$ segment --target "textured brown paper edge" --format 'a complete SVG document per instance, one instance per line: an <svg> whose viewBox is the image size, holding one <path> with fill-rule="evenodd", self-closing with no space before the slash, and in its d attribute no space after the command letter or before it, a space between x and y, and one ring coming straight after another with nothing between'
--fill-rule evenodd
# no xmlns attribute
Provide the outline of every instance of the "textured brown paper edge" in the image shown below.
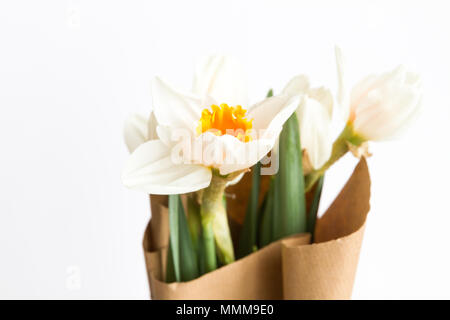
<svg viewBox="0 0 450 320"><path fill-rule="evenodd" d="M370 188L370 179L366 162L363 158L358 164L348 182L322 218L318 220L316 227L316 241L321 243L309 244L309 235L298 235L274 243L236 262L189 282L168 284L159 280L163 278L163 265L168 239L168 228L167 199L162 196L151 196L152 208L152 217L144 237L144 251L152 299L319 299L349 299L351 295L363 234L365 219L369 210Z"/></svg>
<svg viewBox="0 0 450 320"><path fill-rule="evenodd" d="M356 167L351 177L322 218L317 221L316 230L316 243L309 245L298 244L291 240L285 240L282 245L282 257L283 279L284 299L350 299L356 273L363 236L366 218L370 208L370 178L366 160L363 158Z"/></svg>

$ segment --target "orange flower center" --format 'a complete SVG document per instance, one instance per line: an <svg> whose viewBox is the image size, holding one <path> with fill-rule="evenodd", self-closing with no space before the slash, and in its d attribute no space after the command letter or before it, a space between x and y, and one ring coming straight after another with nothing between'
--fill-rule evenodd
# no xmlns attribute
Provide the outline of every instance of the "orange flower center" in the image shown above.
<svg viewBox="0 0 450 320"><path fill-rule="evenodd" d="M247 142L251 140L250 132L252 128L252 119L248 120L246 117L247 110L244 109L239 105L235 107L231 107L226 104L221 104L220 107L216 105L211 106L211 111L206 108L202 111L202 115L199 121L199 124L197 128L197 133L201 134L208 131L221 136L222 135L229 134L234 136L243 142Z"/></svg>

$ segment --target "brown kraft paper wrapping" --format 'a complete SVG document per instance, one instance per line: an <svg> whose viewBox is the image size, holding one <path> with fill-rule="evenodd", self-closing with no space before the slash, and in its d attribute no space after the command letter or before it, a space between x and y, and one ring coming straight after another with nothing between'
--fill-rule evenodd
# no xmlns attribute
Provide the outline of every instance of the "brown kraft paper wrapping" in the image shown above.
<svg viewBox="0 0 450 320"><path fill-rule="evenodd" d="M357 166L349 180L324 215L317 221L315 233L316 239L314 244L302 245L289 240L283 241L282 256L284 299L350 299L357 267L367 213L369 212L370 186L370 179L366 160L362 159Z"/></svg>
<svg viewBox="0 0 450 320"><path fill-rule="evenodd" d="M167 196L151 196L152 217L144 236L144 252L152 299L254 299L258 300L273 299L350 299L362 241L366 217L369 210L370 188L370 179L366 161L363 157L344 187L322 218L317 221L315 233L315 243L310 244L310 234L299 234L277 241L242 259L188 282L166 284L163 280L164 276L166 250L168 243L168 221Z"/></svg>

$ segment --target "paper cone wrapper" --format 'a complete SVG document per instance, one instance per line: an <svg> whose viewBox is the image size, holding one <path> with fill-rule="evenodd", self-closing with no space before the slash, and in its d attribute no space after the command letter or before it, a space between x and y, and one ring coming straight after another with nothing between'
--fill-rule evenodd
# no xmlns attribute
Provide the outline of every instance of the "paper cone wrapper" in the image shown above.
<svg viewBox="0 0 450 320"><path fill-rule="evenodd" d="M165 262L169 236L167 197L151 195L152 218L144 234L144 252L152 299L253 299L257 300L276 299L350 299L357 267L367 213L369 212L370 188L370 179L366 160L363 158L356 167L352 175L333 203L316 224L315 243L310 244L310 234L299 234L275 242L242 259L188 282L174 283L164 283Z"/></svg>

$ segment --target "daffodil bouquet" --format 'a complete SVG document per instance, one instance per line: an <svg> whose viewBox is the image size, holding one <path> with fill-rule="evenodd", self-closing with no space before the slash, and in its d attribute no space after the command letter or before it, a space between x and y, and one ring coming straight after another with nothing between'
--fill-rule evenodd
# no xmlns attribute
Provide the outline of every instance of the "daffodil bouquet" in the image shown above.
<svg viewBox="0 0 450 320"><path fill-rule="evenodd" d="M293 78L280 93L269 92L264 100L248 104L245 79L239 64L228 56L211 56L204 59L196 67L192 91L187 93L177 90L158 77L152 81L153 110L148 118L138 115L132 116L125 124L125 140L131 154L123 170L122 179L125 186L151 194L152 201L152 220L144 241L151 289L153 298L239 298L248 299L283 298L348 298L351 292L368 205L370 182L364 157L369 156L367 142L393 138L416 117L420 106L421 90L419 77L401 66L388 73L368 76L349 91L345 88L344 61L340 49L336 48L338 91L334 97L329 89L311 87L306 76L300 75ZM325 173L339 159L349 151L362 159L346 186L322 219L316 220ZM338 267L328 269L330 262Z"/></svg>

